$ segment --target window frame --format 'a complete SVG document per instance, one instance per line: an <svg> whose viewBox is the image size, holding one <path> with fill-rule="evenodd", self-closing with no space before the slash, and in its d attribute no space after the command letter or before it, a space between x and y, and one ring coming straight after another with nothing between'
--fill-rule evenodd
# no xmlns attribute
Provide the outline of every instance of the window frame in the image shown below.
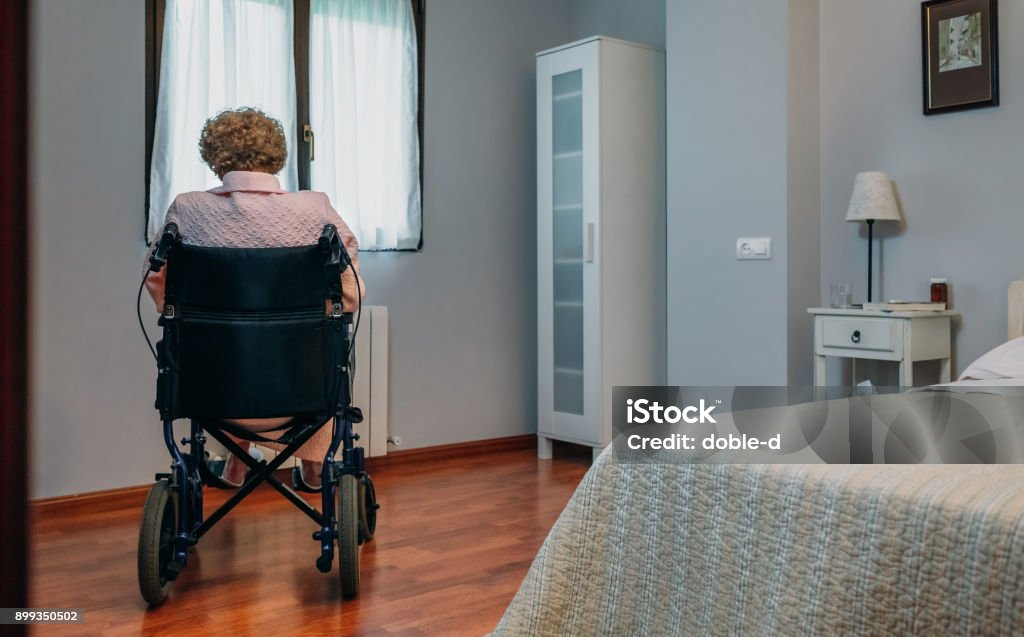
<svg viewBox="0 0 1024 637"><path fill-rule="evenodd" d="M163 35L166 0L146 0L145 33L146 44L145 77L146 146L145 153L145 188L143 241L146 241L146 229L149 223L150 191L150 173L152 164ZM293 0L293 6L296 103L296 147L303 150L297 162L299 190L309 190L311 169L307 145L303 140L303 127L309 120L309 32L310 0ZM423 190L423 168L425 49L425 0L408 0L412 6L417 44L417 79L418 85L417 122L421 208L420 236L416 248L366 250L374 252L422 252L424 235Z"/></svg>

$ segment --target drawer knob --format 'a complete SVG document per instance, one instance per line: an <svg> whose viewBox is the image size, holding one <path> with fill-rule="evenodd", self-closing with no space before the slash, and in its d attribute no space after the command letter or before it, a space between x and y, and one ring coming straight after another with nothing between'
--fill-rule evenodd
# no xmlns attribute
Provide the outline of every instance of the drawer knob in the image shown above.
<svg viewBox="0 0 1024 637"><path fill-rule="evenodd" d="M859 330L855 330L852 334L851 337L851 341L856 344L856 343L860 343L861 339L861 333Z"/></svg>

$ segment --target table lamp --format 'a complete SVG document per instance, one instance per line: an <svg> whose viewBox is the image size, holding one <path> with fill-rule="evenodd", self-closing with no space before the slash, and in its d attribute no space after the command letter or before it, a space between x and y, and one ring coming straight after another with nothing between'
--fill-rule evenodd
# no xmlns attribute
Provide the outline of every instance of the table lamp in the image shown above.
<svg viewBox="0 0 1024 637"><path fill-rule="evenodd" d="M875 221L897 221L901 218L891 180L884 172L864 172L857 174L846 218L847 222L857 222L866 221L868 228L868 264L867 301L872 302L872 260L873 226Z"/></svg>

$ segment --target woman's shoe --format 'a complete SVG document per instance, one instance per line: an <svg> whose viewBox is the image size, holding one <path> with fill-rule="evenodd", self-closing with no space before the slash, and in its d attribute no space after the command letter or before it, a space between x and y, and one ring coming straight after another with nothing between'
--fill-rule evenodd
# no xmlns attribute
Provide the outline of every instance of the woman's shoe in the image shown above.
<svg viewBox="0 0 1024 637"><path fill-rule="evenodd" d="M308 493L322 493L322 485L314 487L308 484L303 477L301 466L295 466L292 471L292 483L295 490Z"/></svg>

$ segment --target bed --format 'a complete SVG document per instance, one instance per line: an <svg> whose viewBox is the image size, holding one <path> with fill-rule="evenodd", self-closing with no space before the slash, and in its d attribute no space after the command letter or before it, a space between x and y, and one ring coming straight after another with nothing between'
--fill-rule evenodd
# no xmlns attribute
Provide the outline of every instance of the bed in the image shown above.
<svg viewBox="0 0 1024 637"><path fill-rule="evenodd" d="M934 465L628 464L617 462L610 447L595 461L546 540L493 635L1024 635L1024 465ZM1020 420L1024 405L1007 410L1002 388L1019 393L1010 401L1021 401L1022 372L1016 377L965 379L952 387L933 388L935 397L948 390L968 393L981 404L998 403L1009 421ZM1024 344L1024 281L1010 286L1009 335L1013 343ZM998 348L978 361L981 376L1007 361L1007 353Z"/></svg>

